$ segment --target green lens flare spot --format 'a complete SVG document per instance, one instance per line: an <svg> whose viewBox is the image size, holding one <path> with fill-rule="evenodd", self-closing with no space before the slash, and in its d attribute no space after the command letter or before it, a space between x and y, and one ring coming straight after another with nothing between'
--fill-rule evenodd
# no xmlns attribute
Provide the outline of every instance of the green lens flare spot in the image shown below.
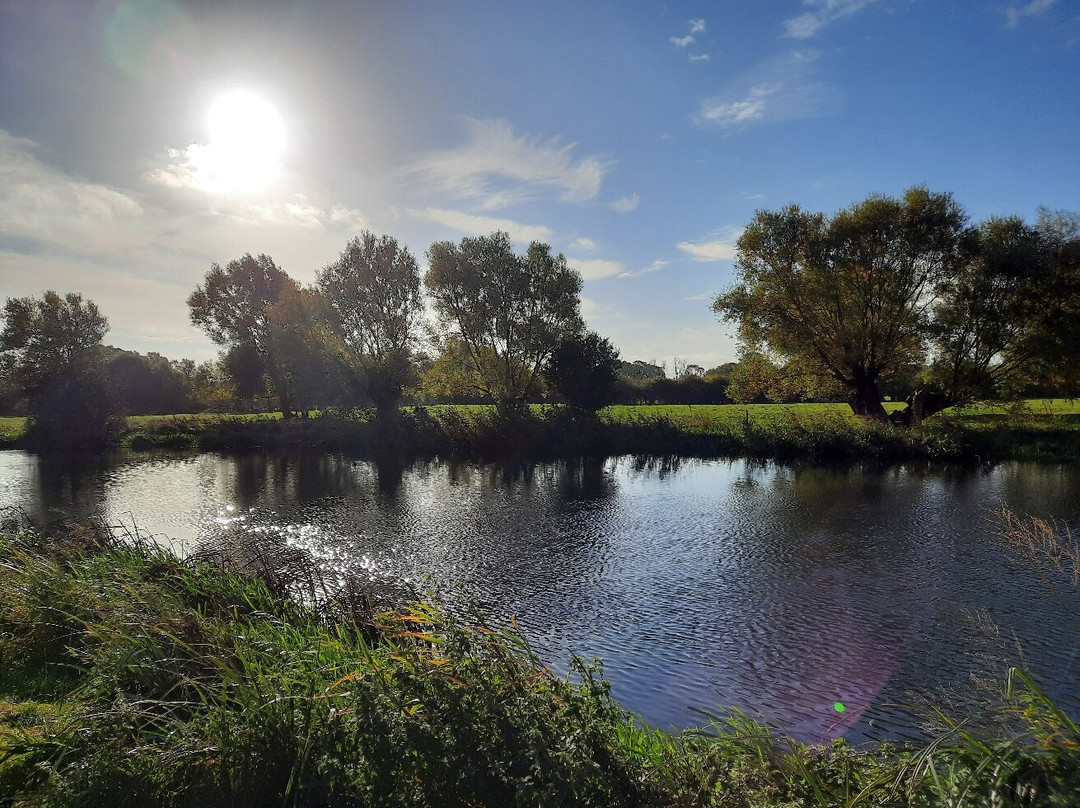
<svg viewBox="0 0 1080 808"><path fill-rule="evenodd" d="M838 713L843 713L846 709L845 705L841 702L838 701L833 704L834 710Z"/></svg>

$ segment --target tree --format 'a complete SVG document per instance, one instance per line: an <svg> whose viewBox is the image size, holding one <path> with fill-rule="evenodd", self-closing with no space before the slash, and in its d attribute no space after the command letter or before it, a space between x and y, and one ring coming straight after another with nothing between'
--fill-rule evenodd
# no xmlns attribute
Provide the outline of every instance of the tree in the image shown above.
<svg viewBox="0 0 1080 808"><path fill-rule="evenodd" d="M547 362L545 374L552 387L574 408L594 412L614 401L620 363L618 350L605 338L600 337L596 332L589 331L579 335L567 335L557 345Z"/></svg>
<svg viewBox="0 0 1080 808"><path fill-rule="evenodd" d="M1027 371L1028 381L1054 393L1073 396L1080 393L1080 358L1077 347L1080 343L1080 214L1066 211L1052 211L1042 208L1035 226L1040 238L1044 262L1041 285L1037 293L1041 304L1026 334L1027 348L1035 359Z"/></svg>
<svg viewBox="0 0 1080 808"><path fill-rule="evenodd" d="M484 393L492 398L502 414L518 414L524 410L526 394L536 383L542 367L563 336L580 331L579 295L583 283L578 273L569 267L563 254L553 255L548 245L533 241L524 257L514 254L508 234L498 231L489 236L463 238L459 246L449 242L435 242L428 251L429 268L424 280L441 323L449 336L461 340Z"/></svg>
<svg viewBox="0 0 1080 808"><path fill-rule="evenodd" d="M962 258L952 276L946 279L940 288L933 329L936 347L932 377L951 400L999 397L1035 358L1034 345L1027 336L1033 321L1044 304L1038 296L1045 264L1038 232L1017 217L991 219L966 233L962 245Z"/></svg>
<svg viewBox="0 0 1080 808"><path fill-rule="evenodd" d="M269 377L278 396L283 417L291 417L293 408L289 396L289 388L284 382L281 371L268 351L270 328L269 312L287 289L297 290L295 282L266 255L253 256L249 253L223 267L214 262L205 277L205 286L198 286L187 300L192 323L203 328L213 341L230 349L230 355L252 363L251 374Z"/></svg>
<svg viewBox="0 0 1080 808"><path fill-rule="evenodd" d="M404 387L414 382L415 375L410 362L423 310L419 264L406 247L401 247L393 237L385 235L379 238L366 230L349 242L339 258L318 274L318 285L337 316L345 343L358 357L366 379L367 391L381 413L395 411Z"/></svg>
<svg viewBox="0 0 1080 808"><path fill-rule="evenodd" d="M104 372L109 381L117 404L125 414L157 414L190 412L193 404L190 384L186 376L172 363L160 354L152 352L145 355L108 346L104 351Z"/></svg>
<svg viewBox="0 0 1080 808"><path fill-rule="evenodd" d="M233 408L235 401L229 375L222 365L222 358L215 360L207 360L198 364L189 359L179 360L173 363L177 371L183 375L194 399L194 410L199 411L207 410L216 411L223 411Z"/></svg>
<svg viewBox="0 0 1080 808"><path fill-rule="evenodd" d="M802 391L799 382L792 379L785 369L772 362L769 357L758 351L744 349L740 351L738 363L733 367L729 375L726 393L734 402L739 404L771 402L782 402L797 398Z"/></svg>
<svg viewBox="0 0 1080 808"><path fill-rule="evenodd" d="M759 211L738 240L735 287L715 298L713 309L721 318L738 323L739 336L747 348L764 350L783 365L795 366L813 378L837 383L847 390L853 413L877 419L885 419L878 383L922 360L928 339L935 289L952 275L959 260L959 245L966 217L949 194L932 193L924 188L912 188L900 199L874 195L828 219L824 214L804 212L794 205L777 212Z"/></svg>
<svg viewBox="0 0 1080 808"><path fill-rule="evenodd" d="M472 403L483 401L486 397L485 388L469 358L468 349L462 340L451 337L443 341L439 353L421 373L420 384L420 393L426 401L436 400L463 403Z"/></svg>
<svg viewBox="0 0 1080 808"><path fill-rule="evenodd" d="M935 351L930 376L950 401L1020 396L1025 389L1075 390L1080 371L1075 350L1080 341L1080 229L1076 216L1042 211L1038 222L1031 227L1017 217L993 218L967 232L963 241L963 259L955 274L942 285L935 313Z"/></svg>
<svg viewBox="0 0 1080 808"><path fill-rule="evenodd" d="M640 359L633 362L621 361L618 370L620 377L630 381L643 382L666 378L666 371L662 366L645 362Z"/></svg>
<svg viewBox="0 0 1080 808"><path fill-rule="evenodd" d="M105 444L115 428L117 417L102 369L102 339L108 328L108 322L93 302L76 293L61 294L48 290L41 298L8 298L4 308L3 328L0 332L0 351L4 352L11 377L20 395L27 397L30 421L27 432L29 439L67 448L99 448Z"/></svg>
<svg viewBox="0 0 1080 808"><path fill-rule="evenodd" d="M304 416L310 408L344 403L357 375L347 359L345 345L333 326L334 316L329 301L316 289L286 288L267 314L268 328L265 351L276 369L278 389Z"/></svg>

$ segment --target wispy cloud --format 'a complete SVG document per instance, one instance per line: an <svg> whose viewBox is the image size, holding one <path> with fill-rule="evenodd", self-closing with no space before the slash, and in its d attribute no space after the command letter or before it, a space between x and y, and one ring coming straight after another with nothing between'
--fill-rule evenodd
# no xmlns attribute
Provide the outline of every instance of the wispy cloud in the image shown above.
<svg viewBox="0 0 1080 808"><path fill-rule="evenodd" d="M597 280L618 275L626 271L625 265L617 261L602 259L585 259L569 257L567 259L569 265L580 273L585 281Z"/></svg>
<svg viewBox="0 0 1080 808"><path fill-rule="evenodd" d="M1033 1L1023 5L1010 7L1005 10L1006 16L1006 28L1015 29L1024 19L1041 15L1057 4L1058 0L1031 0Z"/></svg>
<svg viewBox="0 0 1080 808"><path fill-rule="evenodd" d="M656 272L661 270L665 267L670 264L670 261L665 259L657 259L645 267L632 271L623 272L617 276L621 279L626 278L633 278Z"/></svg>
<svg viewBox="0 0 1080 808"><path fill-rule="evenodd" d="M604 175L615 161L602 155L591 155L579 158L574 155L576 143L563 143L559 137L544 138L517 134L507 121L496 119L479 120L468 118L466 122L466 141L461 147L434 151L426 154L405 169L407 175L419 177L443 193L457 198L482 200L482 207L489 210L508 206L532 197L542 190L555 190L562 202L579 203L594 199L600 191Z"/></svg>
<svg viewBox="0 0 1080 808"><path fill-rule="evenodd" d="M345 204L322 204L299 193L241 199L152 182L133 188L117 188L86 180L44 162L35 144L0 130L0 254L4 291L8 294L38 294L44 288L77 289L98 302L113 325L109 338L137 350L164 350L167 344L183 345L187 356L210 357L216 349L188 321L184 300L213 261L226 261L250 250L266 252L302 282L313 278L312 256L332 257L350 235L367 223L361 212Z"/></svg>
<svg viewBox="0 0 1080 808"><path fill-rule="evenodd" d="M474 235L485 235L497 231L507 232L515 243L524 244L534 241L550 242L554 232L546 226L523 224L510 219L482 216L453 210L431 207L420 209L408 208L404 211L415 218L440 224L456 232Z"/></svg>
<svg viewBox="0 0 1080 808"><path fill-rule="evenodd" d="M145 209L143 204L131 193L82 180L40 162L34 142L0 131L0 224L0 236L57 248L79 250L97 253L137 243L145 226Z"/></svg>
<svg viewBox="0 0 1080 808"><path fill-rule="evenodd" d="M740 228L727 227L715 231L704 239L697 241L687 241L679 242L675 246L696 262L714 262L724 260L732 260L736 257L737 241L742 232Z"/></svg>
<svg viewBox="0 0 1080 808"><path fill-rule="evenodd" d="M568 248L590 252L597 250L599 245L592 239L585 237L576 237L570 244Z"/></svg>
<svg viewBox="0 0 1080 808"><path fill-rule="evenodd" d="M694 62L697 61L707 61L710 59L710 55L706 53L699 54L691 54L689 57L690 61Z"/></svg>
<svg viewBox="0 0 1080 808"><path fill-rule="evenodd" d="M764 62L732 81L722 93L702 100L693 120L700 126L728 131L738 130L748 125L818 117L832 114L839 105L839 94L837 90L820 79L815 63L819 57L819 52L802 50L789 52Z"/></svg>
<svg viewBox="0 0 1080 808"><path fill-rule="evenodd" d="M640 203L640 197L636 192L628 196L625 196L613 201L610 206L615 211L619 213L628 213L636 209Z"/></svg>
<svg viewBox="0 0 1080 808"><path fill-rule="evenodd" d="M706 32L706 21L703 19L692 19L688 21L689 27L689 32L682 36L672 36L668 39L677 49L684 50L692 44L696 42L696 35ZM690 61L700 61L709 57L704 54L690 55Z"/></svg>
<svg viewBox="0 0 1080 808"><path fill-rule="evenodd" d="M814 37L825 27L831 23L852 15L875 3L880 0L803 0L803 5L813 10L788 19L784 21L785 36L797 39L806 39Z"/></svg>

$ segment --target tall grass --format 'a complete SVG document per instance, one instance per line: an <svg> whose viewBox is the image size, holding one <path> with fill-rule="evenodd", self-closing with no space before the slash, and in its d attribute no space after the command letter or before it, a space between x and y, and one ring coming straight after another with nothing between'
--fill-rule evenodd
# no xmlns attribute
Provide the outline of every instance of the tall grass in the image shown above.
<svg viewBox="0 0 1080 808"><path fill-rule="evenodd" d="M785 739L737 710L707 716L701 729L672 735L648 727L614 703L598 666L576 661L567 679L548 672L517 628L466 610L452 615L425 601L379 611L352 589L325 581L302 559L257 550L240 559L223 547L183 562L138 535L72 525L51 537L9 525L0 537L0 806L506 806L1075 806L1080 795L1080 728L1021 671L1011 671L1006 706L1012 732L989 736L947 719L944 733L928 744L855 750L840 741L820 748Z"/></svg>

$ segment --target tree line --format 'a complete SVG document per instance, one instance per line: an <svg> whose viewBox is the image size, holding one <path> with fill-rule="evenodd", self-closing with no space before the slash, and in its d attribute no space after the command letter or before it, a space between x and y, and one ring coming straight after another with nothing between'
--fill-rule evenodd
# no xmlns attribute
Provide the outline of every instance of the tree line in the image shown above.
<svg viewBox="0 0 1080 808"><path fill-rule="evenodd" d="M1064 396L1080 390L1080 217L1042 209L1035 225L1007 216L972 225L951 195L916 187L897 198L874 195L830 217L791 205L779 211L758 211L738 240L734 284L711 303L716 315L738 327L739 361L708 370L677 360L673 378L651 362L623 362L609 340L586 329L580 313L581 276L546 244L535 242L519 255L505 232L431 244L426 269L392 236L361 232L307 287L295 281L267 255L248 255L211 267L187 299L191 321L223 349L217 362L171 361L101 346L109 324L95 304L76 293L7 299L0 336L0 406L23 400L32 424L63 444L78 443L78 432L103 437L120 411L173 412L274 400L285 418L317 408L373 405L382 418L392 416L404 396L416 400L491 401L505 417L521 416L528 401L558 400L588 412L610 403L847 400L856 414L884 419L883 397L907 398L911 406L899 417L912 423L947 405L976 398L999 399L1034 391Z"/></svg>
<svg viewBox="0 0 1080 808"><path fill-rule="evenodd" d="M619 362L617 351L607 339L586 329L580 314L581 276L547 245L534 241L523 256L516 253L506 232L433 244L428 251L428 269L422 276L417 259L392 236L362 232L306 287L296 282L268 256L246 254L223 265L213 264L187 300L190 319L223 349L218 363L198 366L102 348L108 323L95 304L76 293L47 292L40 298L8 298L0 341L8 389L27 402L31 433L65 445L106 441L118 414L116 395L125 391L129 400L155 385L174 406L183 401L182 388L215 395L224 380L241 399L273 398L286 419L315 408L371 403L382 417L393 417L406 390L419 390L421 368L427 371L429 388L488 399L508 418L522 414L528 401L545 389L581 410L596 410L610 401ZM423 343L437 347L434 359L418 350ZM431 305L434 323L425 318L425 300Z"/></svg>
<svg viewBox="0 0 1080 808"><path fill-rule="evenodd" d="M1033 389L1074 396L1080 388L1080 216L1042 209L1033 227L1017 217L995 217L973 226L951 195L916 186L897 199L876 194L830 217L791 205L779 211L759 211L737 241L736 284L713 301L714 312L737 326L741 345L740 365L749 388L767 391L769 395L844 396L856 414L884 420L882 385L907 385L912 406L899 417L917 420L949 405L974 399L1003 399Z"/></svg>

